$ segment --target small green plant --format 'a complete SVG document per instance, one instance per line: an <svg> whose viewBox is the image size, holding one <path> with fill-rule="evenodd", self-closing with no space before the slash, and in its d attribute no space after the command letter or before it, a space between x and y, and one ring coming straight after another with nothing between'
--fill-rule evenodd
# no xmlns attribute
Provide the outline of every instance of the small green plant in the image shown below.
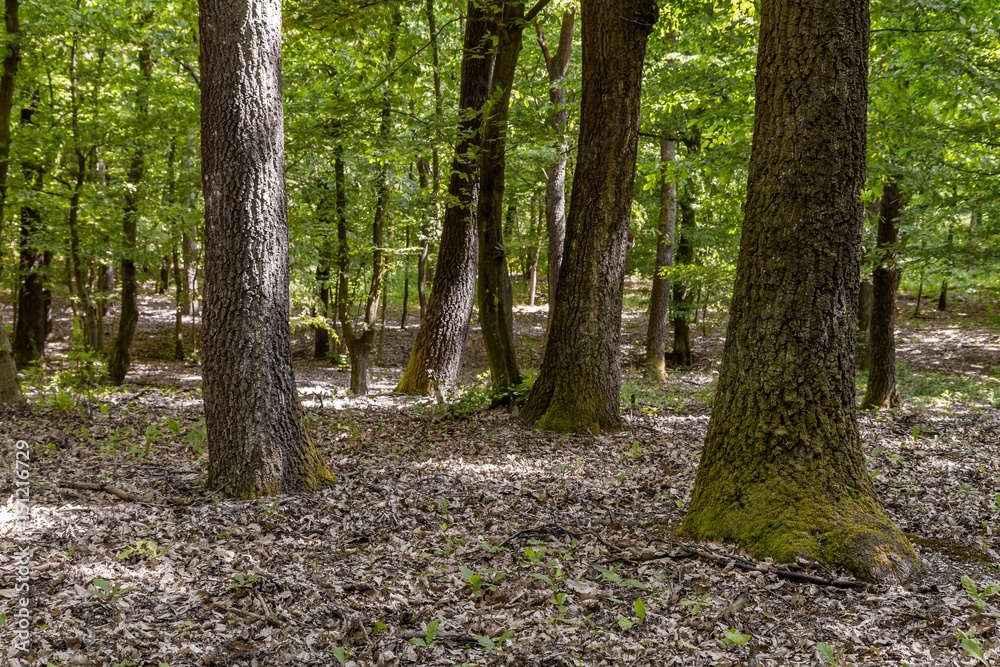
<svg viewBox="0 0 1000 667"><path fill-rule="evenodd" d="M973 579L967 575L963 575L961 579L962 587L973 600L975 607L980 610L985 610L988 605L985 599L1000 593L1000 584L996 583L990 583L981 590Z"/></svg>
<svg viewBox="0 0 1000 667"><path fill-rule="evenodd" d="M750 642L751 636L743 633L735 628L731 627L724 630L724 640L727 647L731 647L737 645L742 646Z"/></svg>
<svg viewBox="0 0 1000 667"><path fill-rule="evenodd" d="M474 637L479 644L486 649L501 654L503 653L502 648L503 644L514 635L514 631L507 629L498 638L492 638L482 635L474 635Z"/></svg>
<svg viewBox="0 0 1000 667"><path fill-rule="evenodd" d="M977 632L977 628L973 626L966 631L959 631L957 635L960 640L963 651L967 654L988 667L989 664L985 657L982 647L979 641L975 636Z"/></svg>
<svg viewBox="0 0 1000 667"><path fill-rule="evenodd" d="M194 626L194 622L190 620L185 620L178 625L177 633L181 636L186 636L190 630Z"/></svg>
<svg viewBox="0 0 1000 667"><path fill-rule="evenodd" d="M505 576L505 572L500 572L493 568L488 568L481 572L476 572L465 566L460 566L459 570L462 577L469 585L473 592L473 597L478 597L482 595L484 591L490 592L496 590L498 582Z"/></svg>
<svg viewBox="0 0 1000 667"><path fill-rule="evenodd" d="M837 652L829 644L822 642L816 643L816 650L819 657L823 663L829 667L835 667L839 664L844 653L844 651Z"/></svg>
<svg viewBox="0 0 1000 667"><path fill-rule="evenodd" d="M427 623L424 630L424 637L416 637L409 640L414 646L429 647L436 645L436 638L438 627L440 623L440 619L436 618Z"/></svg>
<svg viewBox="0 0 1000 667"><path fill-rule="evenodd" d="M190 429L186 436L185 440L192 448L198 456L199 459L205 455L206 429L203 420Z"/></svg>
<svg viewBox="0 0 1000 667"><path fill-rule="evenodd" d="M713 604L709 599L711 594L706 592L699 599L684 599L680 601L680 605L689 609L690 614L693 616L698 615L703 608L713 606Z"/></svg>
<svg viewBox="0 0 1000 667"><path fill-rule="evenodd" d="M112 604L116 604L124 595L133 590L133 587L123 587L120 582L111 583L102 578L93 579L92 586L88 592L103 601Z"/></svg>
<svg viewBox="0 0 1000 667"><path fill-rule="evenodd" d="M124 548L118 555L118 560L125 560L134 555L136 555L156 561L168 551L170 547L159 548L155 542L151 540L138 540L134 545Z"/></svg>
<svg viewBox="0 0 1000 667"><path fill-rule="evenodd" d="M630 449L625 452L625 456L629 458L640 458L644 455L641 451L640 446L638 442L633 442Z"/></svg>
<svg viewBox="0 0 1000 667"><path fill-rule="evenodd" d="M637 598L633 605L633 610L638 620L634 621L630 618L623 617L619 618L617 622L620 628L624 630L628 630L638 624L642 624L645 620L646 616L646 611L645 604L642 598Z"/></svg>
<svg viewBox="0 0 1000 667"><path fill-rule="evenodd" d="M339 664L343 666L346 662L349 657L351 652L350 649L334 645L336 646L331 647L332 654Z"/></svg>
<svg viewBox="0 0 1000 667"><path fill-rule="evenodd" d="M269 505L262 503L262 508L263 506L265 516L274 519L279 519L284 518L284 515L277 509L282 500L278 499Z"/></svg>
<svg viewBox="0 0 1000 667"><path fill-rule="evenodd" d="M612 568L606 568L596 563L593 568L602 574L602 580L611 582L621 587L632 587L638 589L644 589L645 585L640 580L633 578L624 579Z"/></svg>
<svg viewBox="0 0 1000 667"><path fill-rule="evenodd" d="M238 573L231 576L233 581L228 586L227 590L241 589L246 590L252 589L261 577L257 574L252 574L246 575Z"/></svg>

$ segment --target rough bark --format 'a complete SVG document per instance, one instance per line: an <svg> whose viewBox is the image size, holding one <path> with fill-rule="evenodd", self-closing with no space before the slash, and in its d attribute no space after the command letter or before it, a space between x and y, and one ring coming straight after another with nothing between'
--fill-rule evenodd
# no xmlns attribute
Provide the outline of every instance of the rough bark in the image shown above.
<svg viewBox="0 0 1000 667"><path fill-rule="evenodd" d="M671 280L664 272L673 265L674 242L677 209L676 194L676 184L668 178L668 169L675 159L675 141L660 138L660 205L656 257L648 315L646 342L646 364L647 374L650 378L662 381L666 379L666 362L667 328L671 295Z"/></svg>
<svg viewBox="0 0 1000 667"><path fill-rule="evenodd" d="M331 286L331 264L334 250L331 236L335 231L327 228L328 224L335 216L330 216L331 201L326 186L324 188L320 203L320 219L323 224L323 239L319 249L319 257L316 270L316 280L319 290L319 308L316 314L327 323L330 316L332 291ZM330 354L330 332L326 326L316 326L314 330L314 359L327 359Z"/></svg>
<svg viewBox="0 0 1000 667"><path fill-rule="evenodd" d="M135 256L137 244L137 227L140 196L139 189L145 173L145 153L142 138L147 130L149 118L149 88L152 77L152 59L149 43L145 41L140 48L138 59L140 81L136 90L137 133L136 142L127 176L127 182L122 229L123 251L120 268L121 272L121 303L117 334L109 357L108 370L110 382L117 386L123 384L131 365L131 348L139 318L138 301L138 282L136 273ZM169 278L169 268L163 270L166 276L163 280L164 290ZM148 23L153 17L148 14L143 17L143 23Z"/></svg>
<svg viewBox="0 0 1000 667"><path fill-rule="evenodd" d="M548 238L548 297L550 322L553 313L560 270L563 257L566 227L565 198L566 167L569 148L566 138L568 116L566 106L566 89L561 85L567 74L571 58L574 33L575 14L572 10L563 13L559 41L555 54L551 53L540 24L536 22L537 38L543 54L549 79L549 99L553 106L552 123L557 137L555 145L557 157L547 170L545 215Z"/></svg>
<svg viewBox="0 0 1000 667"><path fill-rule="evenodd" d="M14 82L20 60L19 48L20 44L19 0L5 0L6 55L3 62L3 71L0 77L0 255L4 247L2 236L5 206L8 189L8 181L11 135L11 115L13 103ZM20 404L23 399L17 374L16 365L4 323L0 317L0 406Z"/></svg>
<svg viewBox="0 0 1000 667"><path fill-rule="evenodd" d="M698 539L732 540L760 555L787 562L804 556L845 568L864 579L904 581L919 568L919 558L878 502L866 467L857 425L854 355L863 213L859 195L865 180L868 23L867 0L763 0L756 82L755 121L743 228L729 324L715 401L684 530Z"/></svg>
<svg viewBox="0 0 1000 667"><path fill-rule="evenodd" d="M502 17L495 65L489 94L490 106L484 122L479 167L481 185L477 216L479 238L478 285L479 312L494 394L505 404L511 402L513 388L522 382L513 339L512 290L509 274L507 250L503 236L503 198L505 186L506 148L509 103L518 57L521 50L524 25L524 2L506 2Z"/></svg>
<svg viewBox="0 0 1000 667"><path fill-rule="evenodd" d="M446 393L454 384L461 368L475 293L478 244L476 216L480 187L476 152L480 145L481 109L488 96L495 58L492 48L491 29L495 23L491 8L472 0L468 4L459 98L460 120L460 137L453 156L447 208L444 217L439 251L431 292L406 370L397 387L398 392L413 395L428 395L436 389Z"/></svg>
<svg viewBox="0 0 1000 667"><path fill-rule="evenodd" d="M179 260L179 255L175 242L172 251L174 285L175 289L175 306L174 339L175 343L174 350L174 359L178 361L183 361L185 357L183 338L183 312L182 308L183 298L183 286L182 269Z"/></svg>
<svg viewBox="0 0 1000 667"><path fill-rule="evenodd" d="M693 354L690 341L690 332L693 316L697 316L695 293L683 280L673 280L671 308L673 312L673 345L671 353L671 363L678 367L689 367L693 362ZM690 197L686 195L680 202L681 222L679 226L676 259L677 265L688 265L694 262L694 248L692 237L697 223L696 212Z"/></svg>
<svg viewBox="0 0 1000 667"><path fill-rule="evenodd" d="M873 274L873 301L870 331L870 367L866 390L860 409L894 408L901 403L897 384L894 337L895 309L896 295L901 274L898 264L899 219L904 203L904 195L897 183L891 182L885 185L881 201L876 244L876 264Z"/></svg>
<svg viewBox="0 0 1000 667"><path fill-rule="evenodd" d="M521 414L525 420L543 429L567 432L606 432L620 429L620 338L623 283L638 138L642 69L647 38L659 15L656 3L651 0L598 0L583 3L583 69L580 134L565 244L566 252L558 280L559 289L540 372Z"/></svg>
<svg viewBox="0 0 1000 667"><path fill-rule="evenodd" d="M427 303L426 284L429 279L427 263L431 242L431 228L437 229L439 216L440 174L440 161L441 125L443 117L443 96L437 35L437 28L434 7L434 0L426 0L425 8L429 31L433 73L436 129L430 169L431 181L431 188L428 202L429 214L421 223L421 251L418 258L417 275L417 287L421 322L424 317Z"/></svg>
<svg viewBox="0 0 1000 667"><path fill-rule="evenodd" d="M281 4L279 0L200 0L202 167L205 208L205 272L203 362L203 394L209 454L209 485L240 497L255 497L321 487L334 479L306 432L292 369L289 324L289 276L280 57L281 43Z"/></svg>
<svg viewBox="0 0 1000 667"><path fill-rule="evenodd" d="M33 205L27 204L21 207L20 216L19 261L20 282L18 286L15 328L12 344L15 362L21 370L44 355L48 309L46 305L46 290L43 277L45 258L44 252L39 248L37 237L42 227L41 211ZM43 188L44 169L42 165L31 160L22 160L23 177L29 188L38 192ZM30 125L35 111L33 104L28 104L21 111L21 125Z"/></svg>

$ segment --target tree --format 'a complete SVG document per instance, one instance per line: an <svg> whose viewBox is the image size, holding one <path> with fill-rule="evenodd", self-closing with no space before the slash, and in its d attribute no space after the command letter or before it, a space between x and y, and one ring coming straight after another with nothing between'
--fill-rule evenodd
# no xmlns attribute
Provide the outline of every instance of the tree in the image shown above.
<svg viewBox="0 0 1000 667"><path fill-rule="evenodd" d="M876 254L876 266L873 272L873 291L871 311L868 357L869 373L865 395L861 403L861 409L893 408L899 405L900 397L896 380L894 335L895 323L896 294L900 278L900 270L897 263L898 256L897 245L899 238L899 220L904 201L903 192L894 180L885 185L879 208Z"/></svg>
<svg viewBox="0 0 1000 667"><path fill-rule="evenodd" d="M280 58L281 46L281 3L277 0L200 0L202 95L202 165L205 202L205 261L203 390L209 451L209 484L241 497L252 497L319 487L334 480L306 431L292 371L289 331L288 251Z"/></svg>
<svg viewBox="0 0 1000 667"><path fill-rule="evenodd" d="M559 289L541 369L521 414L526 421L536 423L539 428L565 432L597 432L619 430L621 423L619 404L621 314L625 256L627 245L638 138L642 72L647 38L659 15L656 3L651 0L596 0L582 4L583 44L583 71L580 134L565 244L565 254L558 281Z"/></svg>
<svg viewBox="0 0 1000 667"><path fill-rule="evenodd" d="M675 159L675 141L660 137L660 205L657 240L656 260L648 316L646 343L646 360L647 372L652 379L666 380L665 365L666 337L671 291L670 279L664 272L673 265L674 245L677 208L677 192L676 185L668 171Z"/></svg>
<svg viewBox="0 0 1000 667"><path fill-rule="evenodd" d="M694 297L694 292L684 279L674 279L672 287L672 297L671 308L673 312L673 344L671 354L671 361L675 366L686 367L694 363L690 340L690 332L692 311L697 308ZM689 267L694 263L695 250L692 238L696 228L696 213L690 194L685 192L680 202L681 222L679 226L677 249L675 263L681 267Z"/></svg>
<svg viewBox="0 0 1000 667"><path fill-rule="evenodd" d="M849 569L861 578L904 581L919 568L918 556L878 503L865 463L856 420L854 351L861 251L862 211L860 192L865 180L868 33L869 21L867 0L828 3L824 0L766 0L762 3L753 141L743 230L726 342L714 406L684 530L695 538L732 540L761 555L788 561L804 555Z"/></svg>
<svg viewBox="0 0 1000 667"><path fill-rule="evenodd" d="M468 335L469 321L475 294L478 242L477 211L480 188L477 152L481 144L481 110L488 97L495 60L495 53L492 45L496 6L469 0L465 31L459 101L460 114L460 138L455 148L448 191L449 203L445 212L438 256L431 292L405 372L396 389L403 394L428 395L436 388L447 392L457 379Z"/></svg>
<svg viewBox="0 0 1000 667"><path fill-rule="evenodd" d="M20 41L19 0L5 0L6 52L0 84L0 253L4 247L2 241L3 217L8 191L8 178L10 159L11 129L11 114L13 103L14 82L20 59ZM4 324L0 318L0 406L19 403L22 399L15 361Z"/></svg>
<svg viewBox="0 0 1000 667"><path fill-rule="evenodd" d="M565 192L566 168L569 146L566 138L568 115L565 105L567 100L566 91L562 84L568 72L572 52L575 18L574 11L564 11L562 18L559 40L555 54L550 52L540 23L536 23L537 38L543 54L549 79L549 99L553 107L552 124L556 133L556 158L549 166L546 173L546 188L545 213L548 236L548 300L550 321L554 309L559 273L563 256L566 224L565 207Z"/></svg>

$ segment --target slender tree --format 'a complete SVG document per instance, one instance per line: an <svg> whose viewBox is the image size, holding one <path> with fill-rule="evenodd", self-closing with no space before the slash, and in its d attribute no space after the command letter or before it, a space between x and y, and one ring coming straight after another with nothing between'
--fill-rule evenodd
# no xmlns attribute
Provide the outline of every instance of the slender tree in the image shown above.
<svg viewBox="0 0 1000 667"><path fill-rule="evenodd" d="M651 379L666 380L665 362L669 309L671 294L671 280L664 272L673 265L674 243L677 209L677 192L676 185L669 173L669 167L674 162L676 154L675 142L662 137L659 141L660 147L660 202L656 257L648 315L646 343L646 363L647 373Z"/></svg>
<svg viewBox="0 0 1000 667"><path fill-rule="evenodd" d="M884 186L879 211L876 252L876 264L873 274L873 292L870 328L869 373L865 395L861 404L862 409L892 408L900 405L900 397L897 385L894 338L896 297L900 276L898 257L899 220L904 203L903 192L894 180Z"/></svg>
<svg viewBox="0 0 1000 667"><path fill-rule="evenodd" d="M732 540L762 555L786 561L809 556L845 568L868 580L905 580L919 568L915 552L881 507L866 468L856 420L854 353L863 213L859 194L865 180L868 34L868 0L763 0L756 82L755 121L742 237L726 342L715 401L684 529L695 538Z"/></svg>
<svg viewBox="0 0 1000 667"><path fill-rule="evenodd" d="M121 261L121 308L118 325L118 331L110 355L108 367L109 378L112 384L119 385L123 383L131 365L131 348L139 318L138 301L138 283L135 260L139 206L139 191L146 169L144 135L147 130L149 115L149 88L152 78L153 61L149 43L145 40L140 46L138 61L140 79L135 92L137 119L136 144L133 151L127 176L128 187L125 192L125 202L122 228L123 254ZM146 14L142 21L143 27L152 20L152 14ZM167 268L164 286L169 282L169 270Z"/></svg>
<svg viewBox="0 0 1000 667"><path fill-rule="evenodd" d="M306 431L292 370L289 325L289 276L280 57L281 49L281 0L200 0L202 144L202 168L205 205L205 275L203 363L203 390L209 450L209 484L241 497L253 497L319 487L334 480Z"/></svg>
<svg viewBox="0 0 1000 667"><path fill-rule="evenodd" d="M481 110L488 97L495 60L495 3L470 0L466 20L459 99L460 119L460 136L453 159L449 187L449 203L445 213L437 262L432 289L407 367L397 387L398 392L413 395L428 395L436 389L447 392L457 379L464 353L475 292L478 251L478 229L476 221L480 187L477 152L481 144Z"/></svg>
<svg viewBox="0 0 1000 667"><path fill-rule="evenodd" d="M12 343L14 357L18 367L23 368L44 355L48 316L43 271L45 263L45 254L38 244L38 236L42 230L42 218L40 210L32 203L26 203L20 209L20 237L19 241L20 277L17 296L18 301L14 335ZM22 172L25 180L34 191L42 190L45 171L44 166L32 159L22 159ZM22 108L20 119L22 126L31 125L36 111L35 99Z"/></svg>
<svg viewBox="0 0 1000 667"><path fill-rule="evenodd" d="M566 226L565 196L566 167L569 148L566 137L568 119L566 91L562 84L568 72L572 51L574 35L575 14L572 10L563 13L558 45L555 54L550 51L540 23L536 22L536 35L544 57L549 80L549 98L553 107L552 124L556 133L556 159L550 164L546 174L546 195L545 212L548 237L548 297L550 322L554 308L556 291L562 261Z"/></svg>
<svg viewBox="0 0 1000 667"><path fill-rule="evenodd" d="M20 41L19 0L5 0L6 53L3 63L3 71L0 77L0 253L4 247L2 235L5 206L8 190L8 178L10 158L11 130L11 118L14 84L20 60ZM2 318L0 318L0 407L21 402L22 396L11 346Z"/></svg>
<svg viewBox="0 0 1000 667"><path fill-rule="evenodd" d="M671 360L674 365L680 367L688 367L694 362L690 339L690 332L693 316L697 314L694 290L682 279L675 279L672 285L672 298L671 303L673 331L673 342L671 354ZM680 216L675 262L679 267L694 263L695 251L693 236L696 228L697 216L690 193L684 192L679 202Z"/></svg>
<svg viewBox="0 0 1000 667"><path fill-rule="evenodd" d="M658 17L658 7L653 0L593 0L582 4L583 42L583 63L580 136L565 243L566 252L558 280L558 294L540 372L521 414L524 419L543 429L567 432L598 432L619 430L621 423L619 404L621 315L625 259L637 152L642 73L647 38Z"/></svg>

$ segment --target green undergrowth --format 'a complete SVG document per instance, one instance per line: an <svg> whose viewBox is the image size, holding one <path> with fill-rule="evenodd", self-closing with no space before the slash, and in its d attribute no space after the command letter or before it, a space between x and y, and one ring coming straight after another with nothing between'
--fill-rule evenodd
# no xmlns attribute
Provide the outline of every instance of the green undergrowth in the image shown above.
<svg viewBox="0 0 1000 667"><path fill-rule="evenodd" d="M1000 408L1000 367L996 366L985 367L981 374L973 374L938 371L911 371L904 362L899 362L897 368L897 381L902 401L908 406L920 409L935 408L946 408L953 404L986 405ZM859 395L863 395L867 384L868 373L863 371L857 374L856 386Z"/></svg>

